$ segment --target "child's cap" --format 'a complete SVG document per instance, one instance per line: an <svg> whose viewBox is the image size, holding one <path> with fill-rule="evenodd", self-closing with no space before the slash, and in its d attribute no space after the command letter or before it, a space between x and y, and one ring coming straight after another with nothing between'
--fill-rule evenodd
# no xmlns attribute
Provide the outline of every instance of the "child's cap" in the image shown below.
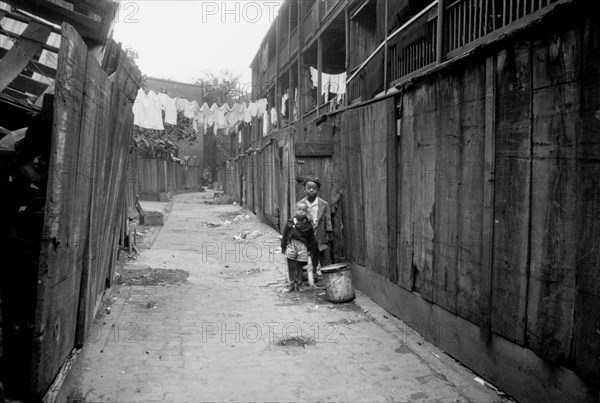
<svg viewBox="0 0 600 403"><path fill-rule="evenodd" d="M321 184L321 182L317 179L319 178L313 177L308 177L304 180L303 184L304 188L306 186L307 182L314 182L320 190Z"/></svg>

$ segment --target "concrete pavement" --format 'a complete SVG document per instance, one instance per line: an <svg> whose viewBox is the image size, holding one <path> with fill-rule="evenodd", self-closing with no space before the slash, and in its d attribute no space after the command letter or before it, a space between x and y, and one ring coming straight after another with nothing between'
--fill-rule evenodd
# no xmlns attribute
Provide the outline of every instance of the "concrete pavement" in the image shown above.
<svg viewBox="0 0 600 403"><path fill-rule="evenodd" d="M219 206L205 204L211 193L177 195L166 220L151 249L142 252L137 261L122 271L124 284L113 288L73 369L69 401L106 402L290 401L474 401L478 402L506 400L487 387L475 382L473 374L358 292L355 303L333 304L326 301L322 290L283 294L286 272L283 256L275 251L279 242L277 232L257 221L256 217L236 205ZM260 230L242 240L239 233Z"/></svg>

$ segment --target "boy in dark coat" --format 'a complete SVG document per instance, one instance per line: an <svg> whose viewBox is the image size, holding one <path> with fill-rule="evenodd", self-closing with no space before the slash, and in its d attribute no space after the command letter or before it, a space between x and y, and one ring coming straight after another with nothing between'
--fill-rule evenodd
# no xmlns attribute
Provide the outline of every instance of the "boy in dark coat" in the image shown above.
<svg viewBox="0 0 600 403"><path fill-rule="evenodd" d="M303 278L303 268L308 262L308 257L314 254L318 249L314 235L312 223L308 218L306 211L298 207L294 212L294 217L287 222L282 238L281 245L281 249L287 260L289 277L289 286L286 292L300 291Z"/></svg>
<svg viewBox="0 0 600 403"><path fill-rule="evenodd" d="M311 177L304 180L304 189L306 197L301 199L299 203L307 203L317 243L317 250L313 260L313 273L316 278L317 265L326 266L332 264L329 244L333 241L331 215L329 203L317 196L320 190L321 184L317 178Z"/></svg>

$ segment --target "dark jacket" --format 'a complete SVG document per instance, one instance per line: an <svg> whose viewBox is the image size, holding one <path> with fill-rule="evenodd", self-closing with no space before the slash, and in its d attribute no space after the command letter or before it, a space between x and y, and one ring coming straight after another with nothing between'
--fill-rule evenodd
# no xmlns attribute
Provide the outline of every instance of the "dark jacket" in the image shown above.
<svg viewBox="0 0 600 403"><path fill-rule="evenodd" d="M295 224L292 218L287 223L282 236L281 245L282 253L285 253L287 245L292 239L296 239L306 245L308 250L311 255L318 251L318 246L314 234L312 223L308 219L301 223Z"/></svg>
<svg viewBox="0 0 600 403"><path fill-rule="evenodd" d="M329 203L317 196L318 206L318 225L315 231L315 235L318 246L326 245L325 238L327 232L331 232L332 230L331 212L330 211ZM306 197L298 202L308 202Z"/></svg>

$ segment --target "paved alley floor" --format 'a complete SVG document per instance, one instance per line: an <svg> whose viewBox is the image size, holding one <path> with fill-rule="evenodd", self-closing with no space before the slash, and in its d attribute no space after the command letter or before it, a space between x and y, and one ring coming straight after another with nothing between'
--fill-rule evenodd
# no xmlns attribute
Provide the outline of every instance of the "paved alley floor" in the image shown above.
<svg viewBox="0 0 600 403"><path fill-rule="evenodd" d="M323 289L287 294L281 292L286 280L284 257L276 251L279 241L277 232L258 221L254 215L236 205L211 205L204 203L213 196L208 192L177 195L170 206L166 221L150 249L142 251L138 259L127 266L129 273L139 269L142 276L113 287L73 368L70 401L104 402L295 401L355 401L374 402L397 401L499 401L503 399L491 389L476 382L474 375L361 294L351 303L333 304L326 301Z"/></svg>

